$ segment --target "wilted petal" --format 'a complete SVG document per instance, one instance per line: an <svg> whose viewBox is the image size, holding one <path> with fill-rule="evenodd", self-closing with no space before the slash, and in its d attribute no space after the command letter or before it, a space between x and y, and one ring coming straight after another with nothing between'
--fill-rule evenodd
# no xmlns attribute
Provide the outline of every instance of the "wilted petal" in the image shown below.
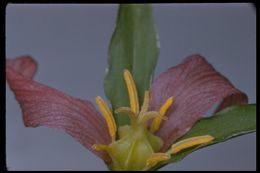
<svg viewBox="0 0 260 173"><path fill-rule="evenodd" d="M69 134L76 139L87 148L106 161L110 161L109 156L105 153L92 150L91 146L96 143L109 144L111 140L108 132L106 123L99 113L92 104L91 102L78 99L70 96L53 88L46 86L30 79L33 75L36 69L35 61L30 57L20 57L18 58L6 60L6 74L7 80L12 90L22 109L24 124L28 127L47 126L53 128L57 128L65 130Z"/></svg>
<svg viewBox="0 0 260 173"><path fill-rule="evenodd" d="M164 121L157 133L158 136L162 137L165 143L162 149L164 151L177 139L186 133L193 125L197 121L216 103L221 103L217 111L219 111L224 108L233 104L240 104L247 103L247 96L236 88L223 76L214 69L204 58L199 55L193 55L188 57L180 64L171 68L159 75L150 88L151 94L151 98L150 109L154 110L158 110L163 103L170 97L173 96L175 101L168 111L167 115L170 119L168 121Z"/></svg>

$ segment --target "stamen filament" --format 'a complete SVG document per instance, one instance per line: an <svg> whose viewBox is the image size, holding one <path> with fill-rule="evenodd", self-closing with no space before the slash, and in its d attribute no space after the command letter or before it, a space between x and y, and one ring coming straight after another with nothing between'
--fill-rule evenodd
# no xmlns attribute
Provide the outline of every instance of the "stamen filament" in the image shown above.
<svg viewBox="0 0 260 173"><path fill-rule="evenodd" d="M144 96L144 98L143 105L142 105L140 114L141 114L148 111L149 105L149 100L150 100L149 96L150 98L149 91L145 91Z"/></svg>
<svg viewBox="0 0 260 173"><path fill-rule="evenodd" d="M105 119L108 126L110 136L111 136L113 142L115 139L116 131L117 129L115 121L112 113L108 107L105 103L100 96L97 96L96 98L96 102L99 107L100 110L102 114Z"/></svg>
<svg viewBox="0 0 260 173"><path fill-rule="evenodd" d="M166 113L168 109L169 109L172 104L174 100L173 97L171 97L166 100L166 101L161 107L159 111L160 115L163 117ZM162 118L158 117L154 119L151 125L151 131L152 133L156 132L159 128L161 123Z"/></svg>
<svg viewBox="0 0 260 173"><path fill-rule="evenodd" d="M175 154L181 151L182 150L198 145L210 142L210 141L214 140L214 137L210 135L206 135L202 136L199 136L190 138L183 140L180 141L175 144L174 143L171 147L171 151L169 151L173 154Z"/></svg>
<svg viewBox="0 0 260 173"><path fill-rule="evenodd" d="M135 84L133 78L131 74L128 70L125 69L124 72L124 78L127 86L129 97L130 102L130 106L132 110L135 114L138 114L139 110L139 105L137 92Z"/></svg>
<svg viewBox="0 0 260 173"><path fill-rule="evenodd" d="M94 144L93 146L92 144L92 149L96 150L97 151L107 151L108 148L110 148L106 145L102 144Z"/></svg>
<svg viewBox="0 0 260 173"><path fill-rule="evenodd" d="M167 117L164 117L159 114L159 112L155 111L150 111L139 115L138 121L139 125L140 123L144 123L148 121L149 119L156 118L167 120Z"/></svg>
<svg viewBox="0 0 260 173"><path fill-rule="evenodd" d="M155 153L149 157L146 161L146 165L147 167L151 167L157 164L158 162L170 159L170 155L165 153Z"/></svg>
<svg viewBox="0 0 260 173"><path fill-rule="evenodd" d="M132 122L133 124L136 120L136 116L134 112L132 111L133 110L128 107L120 107L116 109L115 112L116 113L126 113L128 115Z"/></svg>

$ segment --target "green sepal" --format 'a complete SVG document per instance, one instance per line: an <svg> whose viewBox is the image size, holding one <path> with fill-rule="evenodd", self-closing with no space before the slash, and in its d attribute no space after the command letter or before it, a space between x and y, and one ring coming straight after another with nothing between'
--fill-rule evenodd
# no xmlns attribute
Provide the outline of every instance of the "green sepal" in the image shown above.
<svg viewBox="0 0 260 173"><path fill-rule="evenodd" d="M114 110L119 107L125 106L129 106L129 101L128 94L123 76L123 70L128 69L132 74L135 81L139 99L140 106L143 100L144 91L148 89L151 83L159 52L158 42L154 26L152 14L152 9L151 5L145 4L124 4L119 6L118 16L115 30L112 37L109 48L109 52L107 73L104 82L105 93L112 106L113 111ZM119 113L114 115L117 125L124 125L130 123L129 117Z"/></svg>
<svg viewBox="0 0 260 173"><path fill-rule="evenodd" d="M211 143L207 144L200 145L195 147L184 150L172 156L170 160L164 161L158 164L149 170L157 170L162 167L170 163L174 163L180 161L193 152L201 148L222 142L235 137L249 133L256 132L256 104L248 104L246 105L236 106L232 106L225 109L221 111L210 117L204 118L197 122L188 133L176 141L177 142L181 140L186 139L192 137L204 135L212 135L215 139Z"/></svg>

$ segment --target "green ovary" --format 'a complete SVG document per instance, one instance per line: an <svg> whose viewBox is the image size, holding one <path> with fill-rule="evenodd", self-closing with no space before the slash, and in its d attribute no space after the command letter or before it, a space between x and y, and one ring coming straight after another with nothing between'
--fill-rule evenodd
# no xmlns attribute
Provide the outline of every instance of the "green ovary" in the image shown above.
<svg viewBox="0 0 260 173"><path fill-rule="evenodd" d="M128 70L124 70L124 77L128 90L130 107L120 107L115 110L114 109L115 113L125 113L125 115L128 115L131 120L131 125L119 126L121 127L117 128L112 113L108 107L101 98L102 97L97 96L96 99L98 105L107 123L109 132L111 137L112 141L109 145L95 144L92 146L94 150L100 151L104 151L108 153L112 160L108 167L112 170L147 170L159 161L167 159L170 157L169 154L161 153L157 152L162 148L163 144L162 139L156 136L152 133L159 129L160 124L162 120L167 118L164 115L165 113L172 103L172 99L166 102L159 111L149 111L149 102L150 98L149 91L145 91L144 96L144 100L141 109L139 109L139 104L137 92L133 78L131 74ZM152 128L148 129L148 121L153 119L152 124ZM163 156L158 156L159 153Z"/></svg>
<svg viewBox="0 0 260 173"><path fill-rule="evenodd" d="M159 151L163 144L163 141L158 137L149 132L144 126L137 126L135 127L126 125L126 126L119 127L119 140L111 143L108 147L107 151L111 158L112 158L112 162L109 166L111 170L143 170L147 169L146 162L149 157L153 154Z"/></svg>
<svg viewBox="0 0 260 173"><path fill-rule="evenodd" d="M113 161L108 165L111 170L148 170L161 161L170 159L171 154L175 154L187 148L210 142L215 139L213 136L207 135L198 136L182 140L172 145L170 149L165 153L159 152L163 145L162 139L152 134L159 130L162 119L163 120L167 120L166 113L173 103L173 96L169 97L160 108L159 111L149 111L149 102L150 98L149 91L145 91L143 104L139 112L139 103L136 88L131 74L128 70L124 70L124 78L126 82L129 96L130 107L120 107L115 110L115 113L126 113L131 120L131 125L121 126L117 129L113 115L109 108L99 96L96 99L98 105L107 123L110 136L111 136L112 141L109 145L99 144L95 144L91 147L95 150L107 152ZM152 120L148 130L148 120Z"/></svg>

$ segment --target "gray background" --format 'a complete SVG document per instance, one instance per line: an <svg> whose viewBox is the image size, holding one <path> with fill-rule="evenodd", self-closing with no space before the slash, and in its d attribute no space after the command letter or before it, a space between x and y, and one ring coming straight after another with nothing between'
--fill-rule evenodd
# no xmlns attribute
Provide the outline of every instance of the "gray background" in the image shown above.
<svg viewBox="0 0 260 173"><path fill-rule="evenodd" d="M94 101L95 96L100 94L104 99L103 82L107 60L108 44L115 26L118 5L86 5L45 5L9 4L6 9L6 50L7 58L25 54L30 54L39 62L39 68L35 80L56 88L73 96ZM254 7L250 4L157 4L153 6L156 28L160 37L161 50L156 70L155 76L172 66L180 63L183 58L193 53L199 53L206 57L209 62L213 64L215 68L229 78L234 85L248 94L250 103L256 102L256 19ZM7 84L6 87L6 137L7 165L10 170L107 170L103 161L87 150L70 136L58 130L44 127L34 128L27 128L23 125L21 112L20 108ZM187 157L181 162L164 167L160 170L256 170L256 134L252 133L195 152Z"/></svg>

